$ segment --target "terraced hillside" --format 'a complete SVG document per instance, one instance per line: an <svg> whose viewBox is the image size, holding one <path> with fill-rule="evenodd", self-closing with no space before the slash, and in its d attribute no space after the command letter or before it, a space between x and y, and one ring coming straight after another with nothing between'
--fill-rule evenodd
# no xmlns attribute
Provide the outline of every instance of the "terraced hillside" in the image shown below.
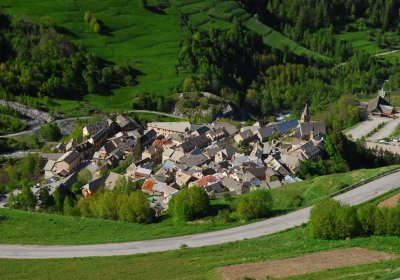
<svg viewBox="0 0 400 280"><path fill-rule="evenodd" d="M228 28L231 22L234 17L238 18L247 28L261 35L265 44L275 48L281 48L286 45L289 49L289 50L298 55L312 58L318 60L327 60L328 58L322 55L304 48L280 33L267 26L254 17L249 14L240 6L236 0L174 0L175 5L179 11L187 15L191 24L200 28L200 29L207 30L210 28Z"/></svg>
<svg viewBox="0 0 400 280"><path fill-rule="evenodd" d="M129 63L140 72L137 86L114 90L113 96L103 96L91 95L86 97L86 104L79 104L75 102L66 102L62 100L54 100L56 111L72 111L94 107L109 111L125 109L129 109L133 95L138 94L154 93L164 95L174 92L174 87L180 84L183 78L177 76L175 67L180 49L180 43L185 36L185 32L181 27L181 13L187 14L191 24L202 29L215 28L227 28L234 17L238 18L250 29L262 35L265 43L271 46L280 48L285 45L296 54L319 59L325 59L321 55L310 51L298 45L281 34L266 26L250 15L233 0L149 0L147 8L142 7L139 0L65 0L61 1L49 0L0 0L0 7L12 15L25 16L30 19L46 22L51 21L58 27L58 31L64 34L74 43L84 45L102 59L117 64ZM102 23L104 34L96 34L84 19L84 11L89 11Z"/></svg>

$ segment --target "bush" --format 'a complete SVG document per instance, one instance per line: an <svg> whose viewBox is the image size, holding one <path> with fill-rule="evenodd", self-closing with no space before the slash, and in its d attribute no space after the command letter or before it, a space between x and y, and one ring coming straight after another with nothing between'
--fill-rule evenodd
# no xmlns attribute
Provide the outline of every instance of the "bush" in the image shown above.
<svg viewBox="0 0 400 280"><path fill-rule="evenodd" d="M26 185L24 185L20 194L16 195L11 195L8 203L11 208L23 210L34 210L37 202L35 195L32 192L30 188Z"/></svg>
<svg viewBox="0 0 400 280"><path fill-rule="evenodd" d="M340 203L332 199L324 199L313 207L311 211L310 219L308 225L308 230L312 237L320 239L336 239L336 231L335 227L336 213L340 207Z"/></svg>
<svg viewBox="0 0 400 280"><path fill-rule="evenodd" d="M359 224L357 218L356 210L352 207L346 205L338 209L336 213L335 220L335 239L344 239L354 237L357 233L359 226Z"/></svg>
<svg viewBox="0 0 400 280"><path fill-rule="evenodd" d="M98 22L96 18L92 16L91 20L90 21L90 27L94 28L95 24L99 23Z"/></svg>
<svg viewBox="0 0 400 280"><path fill-rule="evenodd" d="M195 186L196 187L187 188L182 190L173 197L169 203L169 210L171 214L175 220L182 220L186 221L200 218L206 215L209 209L210 205L210 200L205 190L199 187Z"/></svg>
<svg viewBox="0 0 400 280"><path fill-rule="evenodd" d="M397 208L390 208L388 212L387 211L386 222L386 228L387 230L386 234L391 235L397 236L400 235L400 210L397 206Z"/></svg>
<svg viewBox="0 0 400 280"><path fill-rule="evenodd" d="M104 219L117 220L118 218L117 196L113 193L110 191L106 191L97 199L96 204L96 217Z"/></svg>
<svg viewBox="0 0 400 280"><path fill-rule="evenodd" d="M360 223L360 227L363 234L368 235L373 234L374 232L374 226L375 222L374 219L376 206L369 204L365 204L367 205L360 206L357 210L357 217Z"/></svg>
<svg viewBox="0 0 400 280"><path fill-rule="evenodd" d="M232 222L234 220L231 217L231 213L228 208L223 210L219 210L218 212L217 219L218 222L225 224Z"/></svg>
<svg viewBox="0 0 400 280"><path fill-rule="evenodd" d="M45 124L40 127L40 135L43 140L48 141L57 141L61 136L61 132L59 128L56 123L52 122Z"/></svg>
<svg viewBox="0 0 400 280"><path fill-rule="evenodd" d="M93 29L96 33L100 34L98 33L101 33L101 26L97 21L94 25Z"/></svg>
<svg viewBox="0 0 400 280"><path fill-rule="evenodd" d="M388 212L391 210L387 208L376 208L374 214L374 234L377 235L383 235L387 233L387 220Z"/></svg>
<svg viewBox="0 0 400 280"><path fill-rule="evenodd" d="M69 196L67 196L64 201L63 211L64 215L73 216L79 216L80 214L79 208L76 205L76 200Z"/></svg>
<svg viewBox="0 0 400 280"><path fill-rule="evenodd" d="M93 178L92 174L91 173L88 169L85 168L80 171L79 172L77 177L77 181L82 185L84 185L90 182Z"/></svg>
<svg viewBox="0 0 400 280"><path fill-rule="evenodd" d="M129 222L142 223L150 223L154 218L154 210L151 208L146 196L142 191L133 191L130 195L124 194L120 194L117 199L118 211L118 215L119 219L125 221Z"/></svg>
<svg viewBox="0 0 400 280"><path fill-rule="evenodd" d="M84 19L87 23L91 23L90 22L92 18L92 15L90 11L85 11L84 18Z"/></svg>
<svg viewBox="0 0 400 280"><path fill-rule="evenodd" d="M269 192L270 191L259 189L246 194L241 197L237 206L237 212L240 218L244 220L249 220L254 218L258 218L265 217L269 212L272 207L272 198Z"/></svg>

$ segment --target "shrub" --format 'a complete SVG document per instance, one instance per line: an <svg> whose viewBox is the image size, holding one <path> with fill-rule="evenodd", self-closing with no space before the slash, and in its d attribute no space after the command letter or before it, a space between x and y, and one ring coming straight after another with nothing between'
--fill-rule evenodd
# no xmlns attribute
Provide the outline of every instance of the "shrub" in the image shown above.
<svg viewBox="0 0 400 280"><path fill-rule="evenodd" d="M84 19L87 23L91 23L90 22L92 18L92 15L90 11L85 11L84 18Z"/></svg>
<svg viewBox="0 0 400 280"><path fill-rule="evenodd" d="M90 21L90 27L94 28L95 24L99 23L98 22L97 20L93 15Z"/></svg>
<svg viewBox="0 0 400 280"><path fill-rule="evenodd" d="M32 192L30 188L26 185L24 185L20 194L16 195L11 195L8 203L11 208L23 210L34 210L35 207L37 202L35 195Z"/></svg>
<svg viewBox="0 0 400 280"><path fill-rule="evenodd" d="M124 194L120 194L117 199L118 211L118 215L119 219L130 222L141 223L150 223L153 219L155 214L153 209L151 208L146 196L143 192L139 191L133 191L130 195Z"/></svg>
<svg viewBox="0 0 400 280"><path fill-rule="evenodd" d="M68 196L67 196L64 201L63 211L64 215L73 216L79 216L80 214L79 208L77 207L76 206L76 202L72 197Z"/></svg>
<svg viewBox="0 0 400 280"><path fill-rule="evenodd" d="M219 210L218 212L217 219L219 222L224 224L232 222L233 220L230 215L231 213L228 208L223 210Z"/></svg>
<svg viewBox="0 0 400 280"><path fill-rule="evenodd" d="M94 25L93 30L97 33L101 33L101 26L97 21Z"/></svg>
<svg viewBox="0 0 400 280"><path fill-rule="evenodd" d="M386 234L391 235L400 235L400 209L398 208L390 208L388 212L387 211L386 223L386 227L387 231Z"/></svg>
<svg viewBox="0 0 400 280"><path fill-rule="evenodd" d="M374 232L374 226L375 222L374 219L376 206L369 204L365 204L367 205L360 206L357 210L357 217L360 223L360 227L363 234L368 235L373 234Z"/></svg>
<svg viewBox="0 0 400 280"><path fill-rule="evenodd" d="M86 218L95 217L94 208L95 203L94 198L94 197L89 196L91 197L83 197L79 199L77 203L77 207L79 210L81 216Z"/></svg>
<svg viewBox="0 0 400 280"><path fill-rule="evenodd" d="M105 191L103 194L98 197L96 204L96 216L99 218L105 219L116 220L118 219L118 214L117 197L115 194L110 191Z"/></svg>
<svg viewBox="0 0 400 280"><path fill-rule="evenodd" d="M186 221L200 218L206 215L209 209L210 205L210 200L205 190L199 187L195 186L196 187L187 188L182 190L173 197L169 203L169 210L171 214L175 220L182 220Z"/></svg>
<svg viewBox="0 0 400 280"><path fill-rule="evenodd" d="M301 189L297 188L289 188L287 192L286 193L287 198L286 202L286 206L289 208L295 208L300 207L303 203L303 199Z"/></svg>
<svg viewBox="0 0 400 280"><path fill-rule="evenodd" d="M391 210L387 208L376 208L374 215L374 234L377 235L383 235L387 233L387 220L388 212Z"/></svg>
<svg viewBox="0 0 400 280"><path fill-rule="evenodd" d="M46 141L54 141L58 140L61 136L61 132L56 123L53 122L42 125L40 128L40 137Z"/></svg>
<svg viewBox="0 0 400 280"><path fill-rule="evenodd" d="M345 205L347 206L343 206L337 210L335 217L335 238L342 239L353 237L357 234L359 224L357 218L356 210L352 207Z"/></svg>
<svg viewBox="0 0 400 280"><path fill-rule="evenodd" d="M79 172L77 177L77 181L82 185L84 185L90 182L93 178L92 174L91 173L88 169L84 168L80 171Z"/></svg>
<svg viewBox="0 0 400 280"><path fill-rule="evenodd" d="M335 219L336 213L340 207L340 203L334 200L329 198L330 199L325 199L318 203L314 207L311 211L310 219L308 225L308 230L312 237L320 239L336 239Z"/></svg>
<svg viewBox="0 0 400 280"><path fill-rule="evenodd" d="M241 197L237 206L237 212L240 218L244 220L249 220L255 218L260 218L266 216L269 212L272 207L272 198L269 192L270 191L259 189L246 194Z"/></svg>

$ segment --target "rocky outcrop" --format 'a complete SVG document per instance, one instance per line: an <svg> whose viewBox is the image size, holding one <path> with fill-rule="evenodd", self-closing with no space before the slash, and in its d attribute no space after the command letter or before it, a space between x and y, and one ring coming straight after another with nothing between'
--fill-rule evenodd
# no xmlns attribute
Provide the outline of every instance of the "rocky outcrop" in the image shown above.
<svg viewBox="0 0 400 280"><path fill-rule="evenodd" d="M27 123L31 126L38 125L49 122L54 121L54 119L49 113L34 109L20 103L11 101L1 100L0 101L0 106L8 106L16 110L28 118Z"/></svg>

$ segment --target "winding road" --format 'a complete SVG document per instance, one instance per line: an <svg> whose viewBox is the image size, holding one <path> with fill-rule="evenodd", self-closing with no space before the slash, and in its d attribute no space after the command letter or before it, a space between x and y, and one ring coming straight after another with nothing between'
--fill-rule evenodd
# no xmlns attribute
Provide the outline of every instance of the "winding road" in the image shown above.
<svg viewBox="0 0 400 280"><path fill-rule="evenodd" d="M34 245L0 245L0 258L33 259L62 258L104 256L131 255L134 254L165 251L178 249L184 244L190 247L199 247L237 241L272 234L295 227L308 222L311 208L309 207L280 216L258 222L246 225L224 230L164 239L105 244L91 245L52 246ZM365 184L355 189L339 195L334 198L340 201L354 205L362 203L399 187L400 170Z"/></svg>

